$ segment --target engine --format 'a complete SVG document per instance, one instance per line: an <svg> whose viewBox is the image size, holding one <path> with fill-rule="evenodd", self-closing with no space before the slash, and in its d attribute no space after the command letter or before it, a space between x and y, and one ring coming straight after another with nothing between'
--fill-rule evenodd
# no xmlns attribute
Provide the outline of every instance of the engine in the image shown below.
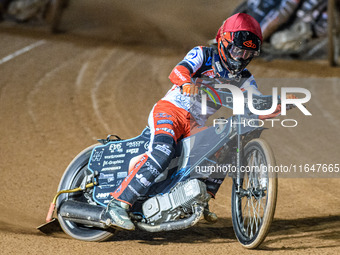
<svg viewBox="0 0 340 255"><path fill-rule="evenodd" d="M177 185L168 193L161 195L157 195L151 198L144 202L142 207L145 218L147 223L156 224L172 221L184 217L192 212L192 205L196 203L203 205L207 202L208 196L206 190L206 185L202 182L196 179L192 179Z"/></svg>

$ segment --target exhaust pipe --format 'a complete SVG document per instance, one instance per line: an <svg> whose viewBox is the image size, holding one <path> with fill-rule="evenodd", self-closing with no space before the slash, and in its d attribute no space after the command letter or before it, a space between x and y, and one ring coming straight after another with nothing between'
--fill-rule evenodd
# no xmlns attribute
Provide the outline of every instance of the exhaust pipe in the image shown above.
<svg viewBox="0 0 340 255"><path fill-rule="evenodd" d="M107 229L108 227L101 219L102 214L105 212L106 208L101 206L88 204L88 203L71 200L67 200L62 203L59 209L59 214L65 219L73 222L100 228ZM157 232L177 230L184 229L188 228L196 224L200 219L204 211L204 207L200 205L196 204L193 207L193 214L188 218L181 220L170 222L163 223L156 225L152 225L140 222L136 223L137 227L144 231L151 232Z"/></svg>
<svg viewBox="0 0 340 255"><path fill-rule="evenodd" d="M193 207L193 215L186 219L181 220L177 221L171 222L162 223L157 225L152 225L144 223L139 222L135 225L141 229L150 232L157 232L168 231L185 229L190 227L196 224L200 219L203 213L204 209L204 207L200 205L196 204Z"/></svg>
<svg viewBox="0 0 340 255"><path fill-rule="evenodd" d="M105 210L105 207L97 205L91 205L87 203L71 200L67 200L63 202L59 208L59 214L66 220L73 221L73 222L105 229L109 227L101 221L101 217Z"/></svg>

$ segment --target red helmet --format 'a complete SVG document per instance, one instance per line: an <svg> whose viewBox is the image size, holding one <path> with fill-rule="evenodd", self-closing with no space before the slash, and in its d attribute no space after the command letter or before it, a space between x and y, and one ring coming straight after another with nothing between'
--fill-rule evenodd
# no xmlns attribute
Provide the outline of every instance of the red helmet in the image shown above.
<svg viewBox="0 0 340 255"><path fill-rule="evenodd" d="M234 74L241 72L249 63L254 56L258 56L260 51L260 47L262 43L262 32L259 23L251 16L247 14L243 13L238 13L225 20L224 22L218 31L216 38L218 45L218 50L221 61L224 67Z"/></svg>

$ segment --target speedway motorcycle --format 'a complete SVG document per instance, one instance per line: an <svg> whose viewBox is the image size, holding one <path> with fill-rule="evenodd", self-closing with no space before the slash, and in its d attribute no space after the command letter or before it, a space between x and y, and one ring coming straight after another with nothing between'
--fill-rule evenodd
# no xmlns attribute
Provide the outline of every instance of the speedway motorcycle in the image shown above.
<svg viewBox="0 0 340 255"><path fill-rule="evenodd" d="M58 28L60 23L63 10L68 6L69 0L10 0L4 14L5 19L12 20L19 23L26 22L37 22L48 25L51 32L55 33L59 31Z"/></svg>
<svg viewBox="0 0 340 255"><path fill-rule="evenodd" d="M193 135L178 142L175 155L167 169L157 177L155 183L151 184L148 194L139 198L130 210L129 214L136 227L141 230L149 232L155 232L185 229L194 226L200 219L209 200L205 182L209 178L219 170L222 174L218 178L222 179L228 176L233 179L233 184L231 197L232 221L235 234L240 243L246 248L253 249L259 246L264 240L267 234L274 215L276 205L278 181L275 174L271 175L268 171L264 171L265 167L275 166L275 160L272 150L265 140L260 138L263 127L254 123L259 120L258 116L251 113L245 103L245 115L235 115L227 119L222 117L215 120L213 126L208 127ZM93 145L80 152L68 166L61 179L57 193L51 205L46 221L50 222L57 221L65 233L78 240L91 241L104 241L113 236L117 231L101 220L101 216L105 211L107 205L111 199L110 193L114 191L129 174L129 169L147 150L150 139L150 130L147 126L139 136L124 140L115 135L110 135L105 139L97 140L101 143ZM200 84L200 92L217 96L219 100L214 100L219 107L233 108L233 94L222 89L214 89L215 82ZM272 96L253 96L254 108L259 109L269 109L272 104ZM55 207L57 219L53 218ZM245 99L248 92L243 92ZM139 181L147 182L145 178Z"/></svg>

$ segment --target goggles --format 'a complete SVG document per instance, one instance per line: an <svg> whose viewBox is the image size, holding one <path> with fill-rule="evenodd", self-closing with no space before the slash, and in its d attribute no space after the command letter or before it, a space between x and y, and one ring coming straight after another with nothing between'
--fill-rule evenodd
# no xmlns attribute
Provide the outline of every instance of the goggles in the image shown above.
<svg viewBox="0 0 340 255"><path fill-rule="evenodd" d="M233 44L232 45L229 50L229 52L232 58L236 59L234 60L242 59L246 60L255 56L259 56L260 52L258 51L246 49L242 49L238 47Z"/></svg>

